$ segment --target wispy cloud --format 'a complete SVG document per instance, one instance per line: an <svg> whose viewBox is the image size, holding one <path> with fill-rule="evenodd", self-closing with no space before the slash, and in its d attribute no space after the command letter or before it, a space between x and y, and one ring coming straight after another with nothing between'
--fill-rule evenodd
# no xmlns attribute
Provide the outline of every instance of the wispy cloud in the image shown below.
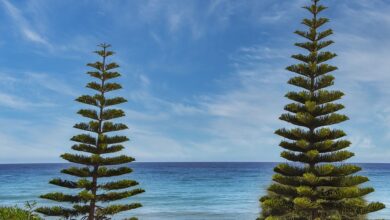
<svg viewBox="0 0 390 220"><path fill-rule="evenodd" d="M44 57L54 56L69 59L81 59L86 54L90 53L92 47L100 43L99 37L91 33L77 33L69 35L62 33L63 29L56 29L59 24L53 24L53 19L48 19L48 13L55 9L55 4L50 4L44 1L32 1L22 2L24 7L18 7L14 2L7 0L1 0L0 3L6 13L12 20L12 27L20 34L23 39L35 46L36 47L27 47L26 52L37 54Z"/></svg>
<svg viewBox="0 0 390 220"><path fill-rule="evenodd" d="M52 46L50 42L41 34L36 30L35 30L25 17L23 15L19 9L15 7L12 3L7 0L2 0L3 5L6 10L10 16L11 16L20 32L23 36L26 39L30 41L44 46L50 49Z"/></svg>
<svg viewBox="0 0 390 220"><path fill-rule="evenodd" d="M74 133L72 126L74 122L73 119L65 118L57 118L54 120L46 120L46 118L42 117L41 121L45 123L37 123L28 119L12 119L0 117L0 144L3 152L0 156L0 163L19 163L34 162L38 163L43 161L48 162L56 162L60 161L59 155L69 150L71 145L70 138ZM20 134L23 134L23 138L20 138ZM45 131L43 135L42 131Z"/></svg>
<svg viewBox="0 0 390 220"><path fill-rule="evenodd" d="M0 93L0 105L7 107L22 109L28 106L28 103L25 101L27 100L22 100L21 98L10 95L11 94Z"/></svg>
<svg viewBox="0 0 390 220"><path fill-rule="evenodd" d="M31 81L31 84L36 84L43 88L53 91L57 93L74 97L76 97L81 94L80 93L80 92L62 80L59 80L52 76L47 75L49 74L30 72L26 72L25 74L26 78L23 80L30 81ZM53 75L55 74L50 74Z"/></svg>
<svg viewBox="0 0 390 220"><path fill-rule="evenodd" d="M72 4L46 0L20 3L7 0L3 0L0 4L8 19L4 19L6 28L12 30L13 26L28 44L19 49L20 43L11 33L2 38L3 68L22 71L6 71L0 74L0 99L2 124L13 124L16 128L7 133L7 126L0 127L2 145L16 146L7 150L9 156L16 153L18 149L29 150L36 147L32 157L58 158L58 152L68 150L67 134L74 133L70 121L76 118L73 98L81 93L86 80L71 72L84 72L84 63L95 58L90 53L100 41L110 41L118 53L113 59L121 64L124 76L121 80L125 89L119 93L130 101L122 106L128 115L123 120L131 127L126 133L132 139L126 152L134 156L141 161L203 161L208 160L231 161L271 161L280 160L278 143L281 138L273 134L275 129L291 125L277 120L288 100L283 97L286 92L295 89L285 83L291 75L284 68L294 62L289 56L302 51L292 45L301 39L292 33L297 28L302 28L298 20L309 15L301 6L308 4L307 0L288 1L256 0L232 1L228 0L204 1L162 1L155 0L120 2L108 2L102 1L92 4L88 1L76 1ZM347 94L340 102L346 105L345 113L352 119L339 125L349 134L348 138L353 142L352 150L357 153L356 161L388 160L390 153L384 149L390 137L389 70L390 45L386 40L390 38L389 5L385 0L342 1L330 0L325 3L331 7L323 15L332 18L329 26L335 30L333 38L337 43L328 49L339 53L332 63L338 66L335 89L340 89ZM32 127L43 117L53 121L48 127L53 137L41 140L38 133L27 131L29 138L24 141L17 140L24 127ZM44 153L44 146L61 139L60 148ZM23 123L17 120L22 116L28 118ZM71 119L56 121L63 115ZM55 103L51 108L40 107ZM43 126L38 126L35 130L44 130ZM83 15L86 19L79 19L78 15ZM6 160L6 156L1 157L0 161ZM374 155L370 152L383 152Z"/></svg>
<svg viewBox="0 0 390 220"><path fill-rule="evenodd" d="M0 105L19 110L30 110L41 109L49 107L53 107L60 103L54 100L62 96L71 96L70 100L79 95L76 89L75 89L67 83L60 79L56 79L55 74L49 74L28 72L13 70L8 70L6 71L2 71L0 75L0 84L2 85L0 89ZM41 95L45 93L45 97Z"/></svg>
<svg viewBox="0 0 390 220"><path fill-rule="evenodd" d="M29 108L42 107L51 107L55 104L48 102L39 102L41 103L32 102L21 97L5 93L0 92L0 105L5 107L17 109L21 110L25 110Z"/></svg>
<svg viewBox="0 0 390 220"><path fill-rule="evenodd" d="M155 42L160 46L164 45L163 44L163 41L160 36L158 36L155 32L151 31L150 32L149 31L150 35Z"/></svg>
<svg viewBox="0 0 390 220"><path fill-rule="evenodd" d="M277 61L285 62L285 58L279 54L283 51L257 46L240 48L231 58L231 62L235 70L225 79L218 82L220 86L227 88L219 93L192 97L188 102L180 101L175 102L164 100L147 87L143 87L139 90L130 92L130 101L137 103L145 108L141 111L129 110L129 122L135 130L134 136L136 141L137 149L141 159L153 160L153 156L146 151L154 152L158 148L167 148L179 156L175 160L191 160L195 161L208 160L233 161L245 160L253 161L262 160L266 161L277 160L278 156L277 151L273 151L273 155L262 156L260 153L277 146L278 139L276 135L273 135L273 131L281 126L281 122L277 120L282 110L284 90L275 89L287 79L283 74L283 68L278 68ZM176 133L184 133L186 138L175 139ZM168 155L154 160L165 160L173 157ZM279 101L275 101L275 97L281 97ZM274 63L270 69L269 63ZM240 154L239 159L234 156ZM140 77L140 82L145 81ZM143 132L137 132L138 128ZM153 83L148 81L148 85ZM165 151L160 149L160 153Z"/></svg>

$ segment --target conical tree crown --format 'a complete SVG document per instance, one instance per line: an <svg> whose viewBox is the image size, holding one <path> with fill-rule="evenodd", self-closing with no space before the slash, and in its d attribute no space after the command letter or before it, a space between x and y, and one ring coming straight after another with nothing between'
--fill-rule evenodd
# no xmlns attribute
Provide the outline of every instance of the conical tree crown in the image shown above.
<svg viewBox="0 0 390 220"><path fill-rule="evenodd" d="M284 149L280 156L291 162L277 165L274 169L276 173L273 177L274 183L269 186L268 195L261 198L262 213L260 219L300 219L304 220L325 219L364 219L365 214L385 208L382 203L367 203L362 197L375 190L370 187L358 187L363 183L368 181L367 177L355 175L362 168L350 164L340 163L355 155L347 149L351 143L343 138L347 135L341 130L331 128L330 126L346 121L348 117L337 112L345 107L341 104L336 102L344 95L341 91L326 89L334 84L335 78L330 73L338 69L337 67L327 64L336 54L325 50L329 45L333 44L333 40L326 40L333 33L331 29L322 28L330 19L318 16L326 7L319 4L319 0L312 0L312 5L304 7L313 17L302 20L302 24L307 27L307 31L296 31L295 33L307 41L294 44L307 53L293 55L292 58L298 60L299 64L288 66L287 70L295 74L287 83L296 87L299 91L288 92L285 97L293 102L285 106L286 113L281 115L280 119L298 127L290 129L279 129L275 133L283 138L279 145Z"/></svg>
<svg viewBox="0 0 390 220"><path fill-rule="evenodd" d="M141 203L106 205L110 202L130 197L144 192L141 188L127 189L138 185L137 181L125 179L121 180L111 180L109 178L131 173L132 169L126 166L118 166L134 161L134 158L124 155L118 155L119 152L124 149L123 142L129 141L126 136L111 134L128 128L125 124L115 122L111 121L125 116L124 110L114 108L112 107L127 101L122 97L107 97L107 93L121 89L123 87L113 80L121 75L115 69L120 66L114 62L107 62L108 58L115 53L107 49L111 46L106 44L102 44L98 46L102 49L94 52L101 57L101 61L86 64L93 69L87 73L95 80L88 83L86 87L92 90L96 94L90 95L83 95L77 98L76 101L89 106L89 108L79 110L78 114L88 119L89 121L75 124L74 128L84 131L82 134L75 135L70 139L76 143L71 148L75 151L81 152L76 154L66 153L60 156L71 163L80 164L63 170L60 172L76 177L71 180L65 180L60 178L52 179L49 183L59 186L78 191L78 193L72 194L58 193L50 193L40 196L43 198L55 201L68 203L70 205L37 208L37 211L49 216L61 216L67 218L74 216L86 216L88 220L101 219L106 216L141 207ZM104 156L108 154L114 156ZM117 166L110 168L111 165Z"/></svg>

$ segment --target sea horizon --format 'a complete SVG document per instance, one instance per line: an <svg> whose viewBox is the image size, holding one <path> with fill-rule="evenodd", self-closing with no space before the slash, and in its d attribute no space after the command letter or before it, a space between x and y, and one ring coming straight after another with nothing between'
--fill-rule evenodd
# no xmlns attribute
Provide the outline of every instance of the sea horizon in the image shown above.
<svg viewBox="0 0 390 220"><path fill-rule="evenodd" d="M272 181L273 167L280 162L133 162L128 164L135 172L119 178L136 179L146 192L129 199L121 200L116 203L133 202L141 202L144 207L127 212L122 213L114 217L113 220L135 216L143 220L213 220L222 219L226 220L249 219L254 219L260 214L260 207L259 198L266 193L266 189ZM73 179L68 175L61 174L60 170L72 165L71 163L37 163L29 164L0 164L0 206L7 205L23 206L25 201L36 201L39 206L52 205L57 203L39 198L39 195L50 192L77 192L72 190L67 191L62 188L48 183L50 179L59 177L67 179ZM390 176L390 163L353 163L360 165L363 169L358 174L370 177L370 181L361 185L374 187L375 191L366 197L368 201L380 201L390 207L390 192L387 187L387 183ZM384 209L369 215L369 219L385 218L390 215L390 210Z"/></svg>
<svg viewBox="0 0 390 220"><path fill-rule="evenodd" d="M271 161L134 161L130 163L127 164L142 163L272 163L276 164L281 163L290 163L292 162L284 161L275 161L277 162ZM74 163L66 162L33 162L13 163L1 163L0 161L0 165L13 165L22 164L20 165L27 164L25 165L32 164L72 164ZM341 163L354 164L390 164L390 162L343 162Z"/></svg>

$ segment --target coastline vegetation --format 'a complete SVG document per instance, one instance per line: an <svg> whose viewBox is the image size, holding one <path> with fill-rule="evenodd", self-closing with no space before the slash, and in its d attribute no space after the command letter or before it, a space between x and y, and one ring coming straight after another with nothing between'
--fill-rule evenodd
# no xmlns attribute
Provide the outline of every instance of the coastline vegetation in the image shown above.
<svg viewBox="0 0 390 220"><path fill-rule="evenodd" d="M78 114L88 119L90 121L75 124L74 128L84 131L85 133L73 136L71 140L77 143L72 146L72 149L82 153L78 154L65 153L61 155L62 158L74 164L80 164L63 170L60 172L78 178L78 180L66 180L59 178L54 179L49 182L51 184L70 189L79 190L78 194L66 194L58 192L50 193L41 196L41 198L71 204L71 206L62 206L40 207L36 211L48 216L60 216L66 218L80 217L84 219L93 220L111 219L106 216L111 216L117 213L141 207L141 203L119 204L110 204L110 202L127 198L144 192L142 188L128 189L138 185L137 181L126 179L113 181L111 177L119 176L131 173L132 169L127 166L120 166L136 160L128 155L117 155L110 157L103 157L103 155L121 152L125 147L121 144L129 140L126 136L120 135L107 135L107 133L115 132L124 130L129 128L124 124L111 121L125 116L124 110L116 109L111 107L128 101L122 97L107 97L108 92L119 90L123 87L118 83L111 81L122 75L115 70L120 66L114 62L108 62L107 58L111 56L115 53L107 49L111 46L106 44L100 44L100 50L94 52L101 57L101 61L86 64L94 69L86 73L96 81L89 82L86 87L96 92L94 95L82 95L75 100L92 108L79 110ZM104 181L110 179L112 181Z"/></svg>
<svg viewBox="0 0 390 220"><path fill-rule="evenodd" d="M281 115L280 119L298 127L290 129L281 128L274 133L284 138L278 145L284 149L280 156L290 163L282 163L273 168L276 174L272 177L273 182L268 189L268 194L260 199L262 210L261 216L257 219L273 220L275 219L318 220L322 219L347 220L366 219L366 214L385 208L384 204L378 202L368 203L363 197L375 190L371 187L360 187L359 185L368 181L367 177L355 174L362 169L355 165L343 163L355 154L345 149L352 143L342 138L347 135L343 130L329 128L331 126L345 121L349 118L343 114L335 113L345 108L342 104L336 103L345 93L338 90L325 90L334 84L334 77L330 73L338 69L337 67L324 63L336 57L336 53L322 50L332 44L332 40L325 39L334 33L331 29L318 30L330 20L319 15L326 7L319 4L319 0L312 0L312 5L304 7L313 17L301 21L307 27L308 31L296 31L295 33L308 41L294 44L298 47L308 52L308 54L296 54L291 57L301 62L299 64L288 66L287 70L298 75L291 78L287 83L304 90L288 92L285 97L294 102L285 106L284 110L289 112Z"/></svg>
<svg viewBox="0 0 390 220"><path fill-rule="evenodd" d="M33 212L36 204L36 202L26 202L23 209L17 206L0 206L0 220L43 220L43 219Z"/></svg>

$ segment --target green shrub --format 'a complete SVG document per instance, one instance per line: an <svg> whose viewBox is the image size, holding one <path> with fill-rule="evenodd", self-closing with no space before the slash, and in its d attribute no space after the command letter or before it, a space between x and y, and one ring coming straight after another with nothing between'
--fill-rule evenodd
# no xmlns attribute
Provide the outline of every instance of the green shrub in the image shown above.
<svg viewBox="0 0 390 220"><path fill-rule="evenodd" d="M36 203L34 202L26 202L25 207L25 209L20 208L16 206L0 206L0 220L44 220L38 216L32 212Z"/></svg>

